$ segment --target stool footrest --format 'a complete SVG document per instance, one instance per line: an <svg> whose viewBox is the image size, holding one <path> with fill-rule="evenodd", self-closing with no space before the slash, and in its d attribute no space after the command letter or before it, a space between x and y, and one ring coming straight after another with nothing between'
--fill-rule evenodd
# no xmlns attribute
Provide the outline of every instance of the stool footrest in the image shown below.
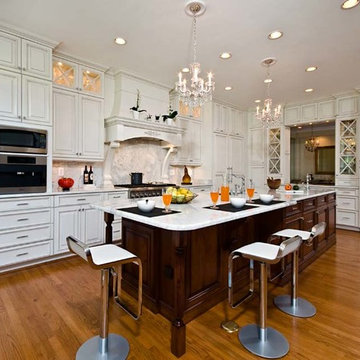
<svg viewBox="0 0 360 360"><path fill-rule="evenodd" d="M274 298L274 304L277 308L286 313L293 316L298 317L306 318L314 316L316 313L316 308L308 301L303 298L297 297L295 302L290 295L281 295Z"/></svg>

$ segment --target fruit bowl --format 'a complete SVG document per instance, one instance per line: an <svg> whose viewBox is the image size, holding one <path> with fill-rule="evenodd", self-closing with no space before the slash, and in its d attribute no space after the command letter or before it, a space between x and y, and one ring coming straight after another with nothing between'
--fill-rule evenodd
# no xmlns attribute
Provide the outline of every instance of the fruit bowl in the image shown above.
<svg viewBox="0 0 360 360"><path fill-rule="evenodd" d="M198 195L194 193L190 190L185 188L177 187L168 187L166 191L167 194L171 194L172 195L172 199L171 203L174 204L183 204L188 203L198 196Z"/></svg>
<svg viewBox="0 0 360 360"><path fill-rule="evenodd" d="M63 190L64 191L68 191L74 184L74 180L71 178L61 178L58 180L58 184Z"/></svg>
<svg viewBox="0 0 360 360"><path fill-rule="evenodd" d="M267 180L267 184L269 188L275 190L279 188L281 184L281 179L277 179L269 178Z"/></svg>
<svg viewBox="0 0 360 360"><path fill-rule="evenodd" d="M188 196L182 195L174 197L173 195L171 203L174 204L183 204L188 203L194 199L194 198L198 196L197 194L193 193L191 193L193 194Z"/></svg>

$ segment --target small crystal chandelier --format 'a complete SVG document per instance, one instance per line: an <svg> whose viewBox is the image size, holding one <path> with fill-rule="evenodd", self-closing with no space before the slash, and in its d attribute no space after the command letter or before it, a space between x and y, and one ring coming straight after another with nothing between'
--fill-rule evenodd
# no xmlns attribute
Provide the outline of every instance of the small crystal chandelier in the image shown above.
<svg viewBox="0 0 360 360"><path fill-rule="evenodd" d="M281 106L280 104L273 109L272 108L272 100L270 97L270 85L272 81L270 77L270 72L269 68L276 63L276 59L272 58L267 58L260 63L267 68L267 77L264 81L267 85L266 99L264 101L264 108L260 111L260 106L257 106L256 111L256 118L261 121L264 127L268 127L278 125L280 119L281 113Z"/></svg>
<svg viewBox="0 0 360 360"><path fill-rule="evenodd" d="M185 11L188 15L193 17L193 62L190 66L191 81L190 86L187 84L187 80L183 77L182 71L178 73L178 82L175 82L176 90L180 96L180 100L186 105L188 105L193 108L203 105L206 102L212 100L212 95L215 88L215 83L213 80L213 74L209 71L206 82L199 75L201 71L200 64L196 59L196 52L197 42L196 25L197 17L201 15L205 12L205 3L201 0L195 1L191 1L186 2Z"/></svg>
<svg viewBox="0 0 360 360"><path fill-rule="evenodd" d="M305 141L304 145L306 150L310 152L314 152L320 145L320 144L319 140L314 137L313 134L313 127L311 124L311 137L305 140Z"/></svg>

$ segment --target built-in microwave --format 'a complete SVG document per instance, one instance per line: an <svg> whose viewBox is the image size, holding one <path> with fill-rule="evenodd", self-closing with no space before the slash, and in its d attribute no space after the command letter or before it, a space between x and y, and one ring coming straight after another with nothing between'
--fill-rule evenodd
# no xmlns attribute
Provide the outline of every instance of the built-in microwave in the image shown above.
<svg viewBox="0 0 360 360"><path fill-rule="evenodd" d="M46 192L47 168L47 157L43 155L34 156L27 154L0 154L0 194L19 193L33 193Z"/></svg>
<svg viewBox="0 0 360 360"><path fill-rule="evenodd" d="M43 154L47 154L47 131L43 130L38 130L4 126L0 126L0 152L25 153Z"/></svg>

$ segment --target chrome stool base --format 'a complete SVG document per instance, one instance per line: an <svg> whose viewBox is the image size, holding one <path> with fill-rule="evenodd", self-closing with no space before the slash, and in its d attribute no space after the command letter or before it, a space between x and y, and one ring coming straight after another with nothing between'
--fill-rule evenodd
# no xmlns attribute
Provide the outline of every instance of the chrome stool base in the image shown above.
<svg viewBox="0 0 360 360"><path fill-rule="evenodd" d="M281 295L274 298L274 305L282 311L290 315L297 317L306 318L314 316L316 313L316 308L308 301L300 297L296 298L295 303L293 303L291 295Z"/></svg>
<svg viewBox="0 0 360 360"><path fill-rule="evenodd" d="M239 340L242 345L250 352L258 356L271 359L283 357L288 353L289 349L289 344L285 337L279 332L271 327L267 327L266 329L260 329L258 325L252 324L241 328L238 335ZM260 330L266 331L265 340L262 340Z"/></svg>
<svg viewBox="0 0 360 360"><path fill-rule="evenodd" d="M239 326L235 321L229 320L228 321L224 321L221 323L221 327L226 331L229 333L233 333L239 331Z"/></svg>
<svg viewBox="0 0 360 360"><path fill-rule="evenodd" d="M101 345L99 336L92 337L84 343L82 345L78 350L76 356L76 360L124 360L127 358L129 351L129 344L127 340L123 337L119 335L115 334L108 334L108 351L101 354L100 349Z"/></svg>

